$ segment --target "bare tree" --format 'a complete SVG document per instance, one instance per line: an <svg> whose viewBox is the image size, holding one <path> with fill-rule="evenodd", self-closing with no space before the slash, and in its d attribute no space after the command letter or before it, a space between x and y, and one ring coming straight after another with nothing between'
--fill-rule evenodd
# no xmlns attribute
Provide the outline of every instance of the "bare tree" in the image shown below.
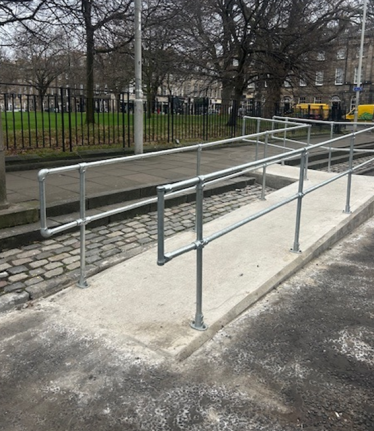
<svg viewBox="0 0 374 431"><path fill-rule="evenodd" d="M3 30L7 24L11 24L17 22L22 22L24 26L31 20L35 18L42 10L47 0L29 1L19 1L0 1L0 29ZM5 149L4 147L1 121L0 117L0 208L6 208L8 205L7 201L6 186L5 163Z"/></svg>
<svg viewBox="0 0 374 431"><path fill-rule="evenodd" d="M31 21L35 19L45 8L46 4L48 0L4 0L0 2L0 26L3 26L7 24L18 23L22 22L26 26Z"/></svg>
<svg viewBox="0 0 374 431"><path fill-rule="evenodd" d="M29 29L18 32L15 40L17 66L22 69L23 78L26 82L37 90L40 104L40 108L42 111L44 98L52 83L63 73L69 71L69 52L68 45L63 32L53 33L54 29L47 25L43 24L37 28L33 26L31 34Z"/></svg>
<svg viewBox="0 0 374 431"><path fill-rule="evenodd" d="M179 63L179 53L174 49L174 45L176 38L176 27L172 24L177 12L166 2L155 1L149 3L143 10L143 34L142 38L143 42L143 79L145 90L147 97L147 113L150 116L155 106L155 102L158 90L166 82L168 77L172 76L176 73L181 74L181 69L178 67Z"/></svg>
<svg viewBox="0 0 374 431"><path fill-rule="evenodd" d="M255 72L252 67L256 51L257 36L262 19L271 15L275 0L204 0L200 2L192 2L186 1L180 9L184 11L184 18L181 22L182 33L181 38L181 51L192 65L191 69L213 81L220 81L222 86L222 104L227 105L230 98L234 99L231 118L228 124L233 125L236 120L237 112L243 93L247 86L255 77ZM187 24L182 27L182 21Z"/></svg>
<svg viewBox="0 0 374 431"><path fill-rule="evenodd" d="M333 41L337 39L348 26L351 18L355 11L346 0L328 0L323 2L308 0L287 0L275 3L271 21L267 19L262 20L256 44L256 59L255 68L258 73L257 83L260 88L266 83L264 115L271 116L277 112L283 86L286 81L292 86L296 82L314 83L319 64L318 59L319 54L326 53L333 45Z"/></svg>
<svg viewBox="0 0 374 431"><path fill-rule="evenodd" d="M56 23L65 29L69 36L75 38L79 46L83 45L86 58L86 95L87 99L86 110L86 119L87 123L94 123L94 67L95 63L94 58L97 51L102 53L112 51L130 42L133 38L133 32L125 34L124 30L132 20L132 0L51 0L49 3L50 11L53 15ZM114 35L116 32L121 33L122 38L107 36L110 34ZM110 46L110 42L116 41L119 44L115 46Z"/></svg>
<svg viewBox="0 0 374 431"><path fill-rule="evenodd" d="M229 125L235 124L237 109L249 83L255 83L260 87L267 83L266 113L274 112L274 106L279 101L282 84L291 76L295 78L311 79L315 72L311 59L320 50L324 50L343 31L354 11L350 0L286 0L281 2L276 0L203 0L199 2L192 2L185 0L175 0L183 12L180 24L182 31L180 49L197 73L220 81L222 86L222 101L225 105L231 96L234 102Z"/></svg>

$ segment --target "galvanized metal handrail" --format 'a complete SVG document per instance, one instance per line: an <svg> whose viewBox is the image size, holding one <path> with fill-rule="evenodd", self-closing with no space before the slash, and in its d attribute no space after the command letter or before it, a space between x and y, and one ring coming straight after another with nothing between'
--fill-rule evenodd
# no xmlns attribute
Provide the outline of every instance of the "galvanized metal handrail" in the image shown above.
<svg viewBox="0 0 374 431"><path fill-rule="evenodd" d="M282 118L286 124L291 118L293 121L293 123L301 123L314 125L317 124L322 126L330 125L330 140L333 139L335 126L353 126L355 132L357 130L357 126L365 127L366 128L360 132L364 133L373 126L373 122L360 122L344 121L336 122L338 121L319 120L299 118L289 117L273 116L274 119L280 121ZM308 145L310 141L310 136L308 136L307 143L300 141L293 140L286 137L286 132L283 138L284 146L286 141L295 143L301 145ZM320 148L329 150L328 165L328 172L331 171L332 149L331 143L333 142L329 140L330 144L328 148L322 147ZM369 150L365 150L355 149L354 152L372 152ZM339 148L339 151L345 151L349 152L351 149ZM279 139L278 137L274 137L275 140Z"/></svg>
<svg viewBox="0 0 374 431"><path fill-rule="evenodd" d="M319 147L329 151L328 156L328 163L327 168L328 172L331 172L331 164L333 148L331 144L338 142L333 139L342 140L346 139L350 135L345 135L334 138L334 134L333 130L336 125L359 125L366 128L356 133L365 133L373 127L373 122L360 122L354 123L346 121L344 122L340 122L321 120L304 119L300 118L275 116L272 118L276 121L282 121L286 124L286 129L282 138L272 135L272 140L282 140L283 144L282 146L275 144L272 142L262 142L257 139L256 141L248 140L248 142L256 143L256 145L261 144L270 146L274 148L279 148L284 150L291 150L292 148L286 146L286 142L293 143L305 147L310 146L311 134L311 130L308 129L307 142L288 138L287 135L287 124L299 124L301 123L313 125L312 124L330 125L330 139L323 143L330 145L327 147L323 146ZM354 149L354 153L369 153L374 152L374 150L366 149ZM339 147L336 151L349 152L352 150L342 147ZM247 119L252 119L252 117L244 117L244 122ZM308 165L308 158L305 164ZM292 118L293 122L289 122Z"/></svg>
<svg viewBox="0 0 374 431"><path fill-rule="evenodd" d="M40 211L41 233L43 237L48 237L76 227L80 227L80 275L78 283L79 287L83 288L87 287L86 272L86 226L90 223L100 219L136 209L157 202L157 197L148 198L132 204L119 207L111 210L103 211L97 214L89 216L86 215L86 173L88 169L122 163L128 163L139 160L160 156L195 151L197 155L196 166L196 175L200 175L201 155L203 149L211 148L252 138L258 136L255 134L251 134L245 136L226 139L209 143L191 145L191 146L138 155L110 159L85 163L80 163L64 167L40 170L38 175L39 187ZM47 214L46 185L47 178L51 175L63 173L77 171L79 174L79 217L72 221L53 227L48 227ZM168 199L183 194L193 189L195 185L168 195ZM296 130L310 127L303 124L297 123L289 124L286 129L294 128ZM226 178L233 178L239 174L232 171ZM283 121L274 120L274 122L283 126ZM285 129L281 128L276 132L284 133ZM265 136L267 132L261 132L259 136Z"/></svg>
<svg viewBox="0 0 374 431"><path fill-rule="evenodd" d="M370 161L367 161L353 168L353 156L355 137L362 132L354 132L348 135L351 139L349 165L347 170L318 184L304 189L305 170L308 154L311 150L325 146L325 142L264 159L248 163L232 168L219 171L192 179L157 187L158 201L158 249L157 264L162 266L174 258L196 249L196 307L195 318L190 324L194 329L202 331L207 329L202 312L202 281L203 251L204 247L211 242L254 220L297 199L297 210L293 246L290 251L297 253L301 253L299 240L302 206L304 196L344 176L348 176L346 199L344 213L350 213L350 202L352 175L354 171ZM262 210L207 237L203 236L203 188L209 181L224 180L225 176L245 170L257 169L286 159L296 155L300 156L301 160L299 171L299 179L298 192L269 207ZM187 187L196 186L196 209L197 213L196 240L178 249L165 253L164 217L165 199L167 194ZM327 142L336 142L340 139L336 138ZM374 130L374 126L366 130Z"/></svg>

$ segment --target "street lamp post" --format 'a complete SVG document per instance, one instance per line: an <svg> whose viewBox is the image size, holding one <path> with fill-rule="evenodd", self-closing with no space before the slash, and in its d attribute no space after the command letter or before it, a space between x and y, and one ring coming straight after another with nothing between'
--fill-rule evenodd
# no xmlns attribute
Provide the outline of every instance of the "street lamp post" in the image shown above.
<svg viewBox="0 0 374 431"><path fill-rule="evenodd" d="M361 86L362 82L361 81L362 67L363 51L365 35L366 16L367 4L367 0L364 0L363 11L363 17L362 24L361 37L359 57L359 62L357 76L357 80L356 95L355 100L356 102L354 118L354 122L357 123L358 119L358 108L360 96ZM357 124L355 124L354 129L357 130Z"/></svg>
<svg viewBox="0 0 374 431"><path fill-rule="evenodd" d="M141 28L141 15L142 7L141 0L135 0L135 92L134 115L134 138L135 154L139 154L143 153L143 102L142 79L142 51Z"/></svg>

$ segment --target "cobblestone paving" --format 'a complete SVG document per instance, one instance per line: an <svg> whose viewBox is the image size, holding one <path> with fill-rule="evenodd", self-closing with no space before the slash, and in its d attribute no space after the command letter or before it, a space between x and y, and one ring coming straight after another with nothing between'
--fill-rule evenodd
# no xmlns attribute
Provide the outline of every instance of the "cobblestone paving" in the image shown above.
<svg viewBox="0 0 374 431"><path fill-rule="evenodd" d="M3 251L0 255L0 311L12 308L16 305L25 304L28 300L51 294L72 283L79 280L80 262L80 251L79 230L26 246ZM87 226L86 243L86 264L87 274L91 275L131 257L155 243L157 236L157 212L152 212L134 218L91 229ZM261 186L256 184L245 188L210 197L204 200L204 223L230 212L259 198L261 194ZM170 236L182 231L193 229L195 216L195 204L185 203L165 210L165 235Z"/></svg>
<svg viewBox="0 0 374 431"><path fill-rule="evenodd" d="M348 169L348 163L337 163L339 164L335 164L331 165L331 167L330 171L335 173L339 173L344 171L344 170ZM368 170L374 170L374 161L373 161L357 169L354 173L356 174L360 174L365 172ZM370 160L374 157L372 156L365 156L367 157L358 158L354 160L353 161L353 167ZM321 171L323 171L328 172L328 167L321 169Z"/></svg>

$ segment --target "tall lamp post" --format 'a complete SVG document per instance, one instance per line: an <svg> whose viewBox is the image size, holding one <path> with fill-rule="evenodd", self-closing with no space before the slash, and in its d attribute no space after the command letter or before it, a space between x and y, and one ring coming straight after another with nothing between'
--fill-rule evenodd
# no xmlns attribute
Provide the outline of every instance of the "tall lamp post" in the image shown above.
<svg viewBox="0 0 374 431"><path fill-rule="evenodd" d="M134 138L135 154L139 154L143 153L143 102L142 79L142 51L141 28L141 22L142 0L135 0L135 92L134 115Z"/></svg>
<svg viewBox="0 0 374 431"><path fill-rule="evenodd" d="M366 18L367 4L367 0L364 0L363 11L363 17L362 24L361 37L359 57L359 62L357 76L357 80L356 95L355 100L356 102L354 118L354 122L357 123L358 119L358 108L360 96L361 87L362 81L361 83L362 66L363 52L365 33ZM357 124L355 124L354 129L357 130Z"/></svg>

